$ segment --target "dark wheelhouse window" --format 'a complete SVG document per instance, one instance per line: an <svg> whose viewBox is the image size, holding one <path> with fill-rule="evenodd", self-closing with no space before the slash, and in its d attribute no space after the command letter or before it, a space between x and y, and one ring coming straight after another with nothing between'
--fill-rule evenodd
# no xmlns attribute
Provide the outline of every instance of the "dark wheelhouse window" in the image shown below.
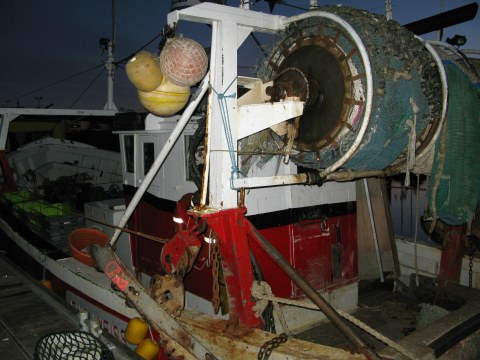
<svg viewBox="0 0 480 360"><path fill-rule="evenodd" d="M134 173L134 136L132 135L127 135L125 136L124 137L124 151L125 157L126 171L130 173Z"/></svg>
<svg viewBox="0 0 480 360"><path fill-rule="evenodd" d="M154 143L144 143L143 146L143 158L144 170L144 174L145 176L148 172L154 161L154 156L155 158L154 151Z"/></svg>

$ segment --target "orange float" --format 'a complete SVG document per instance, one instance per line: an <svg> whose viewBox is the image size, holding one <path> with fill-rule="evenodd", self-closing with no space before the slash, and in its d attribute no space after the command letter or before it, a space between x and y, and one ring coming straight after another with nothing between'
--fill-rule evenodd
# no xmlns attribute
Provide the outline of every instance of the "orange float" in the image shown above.
<svg viewBox="0 0 480 360"><path fill-rule="evenodd" d="M147 360L153 360L158 354L160 350L160 348L159 344L155 341L149 338L146 338L140 342L137 346L135 350L136 353L144 359Z"/></svg>
<svg viewBox="0 0 480 360"><path fill-rule="evenodd" d="M130 320L127 326L124 334L125 340L131 344L137 345L144 339L147 334L149 326L144 319L139 317L135 317Z"/></svg>

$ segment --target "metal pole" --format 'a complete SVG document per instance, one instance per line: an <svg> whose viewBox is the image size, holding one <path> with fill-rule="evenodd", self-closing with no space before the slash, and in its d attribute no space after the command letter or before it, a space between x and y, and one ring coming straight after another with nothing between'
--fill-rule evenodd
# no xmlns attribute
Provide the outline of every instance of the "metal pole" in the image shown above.
<svg viewBox="0 0 480 360"><path fill-rule="evenodd" d="M374 218L371 201L369 190L368 183L366 178L364 178L364 184L366 196L370 219L374 242L376 253L379 270L379 274L381 282L384 282L383 267L382 259L381 258L379 244L377 236L375 223Z"/></svg>
<svg viewBox="0 0 480 360"><path fill-rule="evenodd" d="M116 39L116 0L112 0L112 44L113 52L115 51Z"/></svg>
<svg viewBox="0 0 480 360"><path fill-rule="evenodd" d="M385 0L385 13L387 20L392 20L393 16L392 9L392 5L391 0Z"/></svg>
<svg viewBox="0 0 480 360"><path fill-rule="evenodd" d="M116 5L115 0L112 0L112 40L108 42L107 52L108 50L106 66L107 70L107 101L104 109L109 110L117 110L116 106L114 102L114 86L115 64L114 65L115 57L115 37L116 15Z"/></svg>
<svg viewBox="0 0 480 360"><path fill-rule="evenodd" d="M361 338L358 337L330 304L319 294L316 291L264 237L249 221L245 219L247 233L248 232L257 243L274 261L305 294L312 302L316 304L325 315L345 336L356 347L357 351L363 354L369 359L380 359L377 355L368 348Z"/></svg>
<svg viewBox="0 0 480 360"><path fill-rule="evenodd" d="M129 204L124 214L117 225L117 227L108 244L110 246L114 246L122 231L120 228L126 227L125 226L141 198L148 188L171 150L179 137L208 88L208 84L209 74L207 73L193 97L192 100L183 113L177 124L167 140L166 143L155 160L145 177L141 185L136 192Z"/></svg>
<svg viewBox="0 0 480 360"><path fill-rule="evenodd" d="M441 41L443 32L443 29L441 29L436 31L436 39L437 41ZM444 1L442 0L440 0L440 14L444 12Z"/></svg>
<svg viewBox="0 0 480 360"><path fill-rule="evenodd" d="M114 61L113 44L111 40L108 44L108 56L106 65L108 77L107 78L107 100L106 104L104 108L106 110L117 110L117 109L114 103L113 97L114 88L113 84L114 80Z"/></svg>

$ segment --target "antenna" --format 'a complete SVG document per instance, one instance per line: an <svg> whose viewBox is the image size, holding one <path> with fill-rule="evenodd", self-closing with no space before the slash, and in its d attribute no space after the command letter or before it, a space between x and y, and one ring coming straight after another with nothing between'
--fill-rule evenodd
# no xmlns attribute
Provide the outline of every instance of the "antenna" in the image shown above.
<svg viewBox="0 0 480 360"><path fill-rule="evenodd" d="M105 110L117 110L116 106L113 99L113 87L115 67L114 61L115 39L116 15L116 1L112 0L112 40L108 42L107 49L107 59L106 66L108 74L107 79L107 101L104 107Z"/></svg>

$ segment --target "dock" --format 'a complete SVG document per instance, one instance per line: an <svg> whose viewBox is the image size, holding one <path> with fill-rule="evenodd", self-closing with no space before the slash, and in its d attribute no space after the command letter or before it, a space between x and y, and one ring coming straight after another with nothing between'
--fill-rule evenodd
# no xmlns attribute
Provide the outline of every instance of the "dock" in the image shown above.
<svg viewBox="0 0 480 360"><path fill-rule="evenodd" d="M35 350L38 343L44 336L60 332L79 331L79 322L75 313L64 303L62 299L23 271L4 255L0 255L0 352L5 359L34 359ZM135 353L116 341L110 335L103 333L101 339L113 353L115 359L140 359Z"/></svg>

